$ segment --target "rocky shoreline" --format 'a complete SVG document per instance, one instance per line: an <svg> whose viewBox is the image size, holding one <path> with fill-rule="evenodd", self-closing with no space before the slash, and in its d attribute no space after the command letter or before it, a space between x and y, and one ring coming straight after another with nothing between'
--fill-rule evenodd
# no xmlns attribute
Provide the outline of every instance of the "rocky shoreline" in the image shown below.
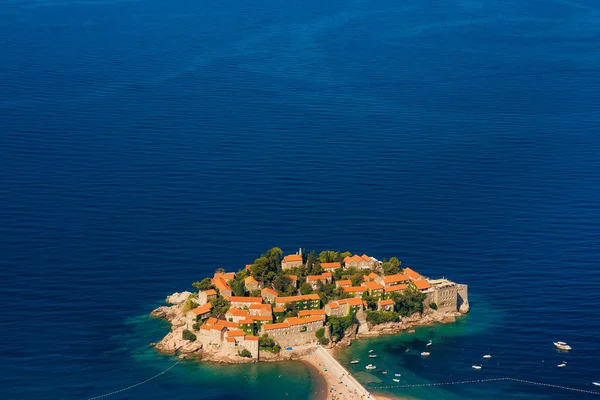
<svg viewBox="0 0 600 400"><path fill-rule="evenodd" d="M171 294L165 301L172 305L159 307L150 313L152 317L164 319L171 324L171 330L160 342L151 344L161 354L177 355L181 358L191 358L204 361L234 364L258 362L254 359L250 359L224 352L203 349L200 342L183 339L183 332L186 328L186 316L183 310L185 301L192 294L188 292ZM380 324L366 327L358 324L348 329L343 339L326 347L334 349L342 349L351 345L352 341L365 337L373 337L390 334L395 334L418 327L427 326L439 323L455 323L456 319L469 312L468 305L455 312L439 312L429 308L425 310L422 314L416 313L408 317L402 317L400 321ZM292 351L280 351L278 355L267 351L260 352L260 362L269 362L295 360L299 360L315 349L314 345L294 346Z"/></svg>

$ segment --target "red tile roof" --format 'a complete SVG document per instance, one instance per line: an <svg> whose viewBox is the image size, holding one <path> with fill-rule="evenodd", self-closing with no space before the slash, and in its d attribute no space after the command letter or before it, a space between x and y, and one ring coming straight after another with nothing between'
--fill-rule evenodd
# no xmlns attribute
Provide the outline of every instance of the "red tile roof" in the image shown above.
<svg viewBox="0 0 600 400"><path fill-rule="evenodd" d="M395 302L391 299L388 299L384 300L379 300L379 302L378 303L383 306L389 305L393 305L394 303Z"/></svg>
<svg viewBox="0 0 600 400"><path fill-rule="evenodd" d="M409 287L405 284L400 284L398 285L387 287L384 289L385 293L399 291L407 289Z"/></svg>
<svg viewBox="0 0 600 400"><path fill-rule="evenodd" d="M247 310L241 310L234 307L232 307L226 312L226 316L228 314L237 317L248 316L248 314L249 314Z"/></svg>
<svg viewBox="0 0 600 400"><path fill-rule="evenodd" d="M325 316L325 310L321 309L317 310L302 310L298 312L298 317L305 317L315 315Z"/></svg>
<svg viewBox="0 0 600 400"><path fill-rule="evenodd" d="M409 281L410 279L407 275L401 274L397 274L388 276L383 277L384 283L389 284L398 282Z"/></svg>
<svg viewBox="0 0 600 400"><path fill-rule="evenodd" d="M250 270L252 266L252 264L247 264L246 266L245 264L245 269L248 270Z"/></svg>
<svg viewBox="0 0 600 400"><path fill-rule="evenodd" d="M258 341L259 339L259 337L257 336L247 335L243 338L246 340L254 341Z"/></svg>
<svg viewBox="0 0 600 400"><path fill-rule="evenodd" d="M331 273L324 273L320 275L308 275L307 278L307 282L314 281L323 281L329 279L327 278L331 278Z"/></svg>
<svg viewBox="0 0 600 400"><path fill-rule="evenodd" d="M210 290L206 290L205 293L208 296L217 295L217 292L213 289L208 289Z"/></svg>
<svg viewBox="0 0 600 400"><path fill-rule="evenodd" d="M309 323L320 321L322 321L322 317L320 316L316 315L314 316L309 316L304 318L290 317L285 320L290 326L301 325L303 325ZM269 325L264 325L267 326Z"/></svg>
<svg viewBox="0 0 600 400"><path fill-rule="evenodd" d="M227 299L231 302L235 302L254 303L262 303L262 297L255 297L235 296L229 296Z"/></svg>
<svg viewBox="0 0 600 400"><path fill-rule="evenodd" d="M350 280L338 280L337 282L338 286L350 286L352 285L352 281Z"/></svg>
<svg viewBox="0 0 600 400"><path fill-rule="evenodd" d="M361 285L371 290L380 290L384 288L383 285L373 281L368 281L370 282L365 282Z"/></svg>
<svg viewBox="0 0 600 400"><path fill-rule="evenodd" d="M287 275L289 279L291 279L293 281L297 281L297 276L295 275Z"/></svg>
<svg viewBox="0 0 600 400"><path fill-rule="evenodd" d="M231 330L227 332L227 336L230 337L238 337L245 336L245 333L241 330Z"/></svg>
<svg viewBox="0 0 600 400"><path fill-rule="evenodd" d="M347 304L350 306L357 306L362 305L362 300L359 298L350 298L346 299L338 300L338 303L343 304Z"/></svg>
<svg viewBox="0 0 600 400"><path fill-rule="evenodd" d="M274 307L273 310L274 313L281 313L285 312L285 308L281 307Z"/></svg>
<svg viewBox="0 0 600 400"><path fill-rule="evenodd" d="M249 308L251 310L266 310L270 312L271 310L271 304L251 304Z"/></svg>
<svg viewBox="0 0 600 400"><path fill-rule="evenodd" d="M258 284L258 280L257 282L254 277L250 276L248 278L247 276L244 280L245 285L247 285L251 283Z"/></svg>
<svg viewBox="0 0 600 400"><path fill-rule="evenodd" d="M409 276L410 278L415 280L421 278L421 275L415 271L410 268L406 267L408 268L404 268L404 274Z"/></svg>
<svg viewBox="0 0 600 400"><path fill-rule="evenodd" d="M281 323L279 323L269 324L263 325L263 329L266 331L271 330L284 328L288 328L289 326L289 324L285 322Z"/></svg>
<svg viewBox="0 0 600 400"><path fill-rule="evenodd" d="M283 261L286 262L293 262L302 261L302 256L301 256L297 254L292 254L294 255L288 255L284 257Z"/></svg>
<svg viewBox="0 0 600 400"><path fill-rule="evenodd" d="M347 293L352 292L363 292L367 290L365 287L361 286L357 286L353 287L347 287L343 288L343 291Z"/></svg>
<svg viewBox="0 0 600 400"><path fill-rule="evenodd" d="M278 296L278 292L272 289L268 288L265 288L261 290L261 294L265 294L266 293L270 294L274 296Z"/></svg>
<svg viewBox="0 0 600 400"><path fill-rule="evenodd" d="M212 305L211 303L207 303L203 305L195 308L192 310L191 310L196 316L204 314L211 311Z"/></svg>
<svg viewBox="0 0 600 400"><path fill-rule="evenodd" d="M332 262L328 263L321 263L322 270L323 269L334 269L341 268L341 266L340 262Z"/></svg>
<svg viewBox="0 0 600 400"><path fill-rule="evenodd" d="M283 297L277 297L276 299L276 303L283 303L292 302L303 301L314 300L318 300L320 299L318 295L316 294L310 294L306 295L302 295Z"/></svg>
<svg viewBox="0 0 600 400"><path fill-rule="evenodd" d="M231 291L231 289L224 280L220 277L217 277L213 279L213 282L217 289L221 292L225 290Z"/></svg>
<svg viewBox="0 0 600 400"><path fill-rule="evenodd" d="M424 279L420 280L417 280L413 281L413 282L419 290L425 290L430 288L432 286Z"/></svg>

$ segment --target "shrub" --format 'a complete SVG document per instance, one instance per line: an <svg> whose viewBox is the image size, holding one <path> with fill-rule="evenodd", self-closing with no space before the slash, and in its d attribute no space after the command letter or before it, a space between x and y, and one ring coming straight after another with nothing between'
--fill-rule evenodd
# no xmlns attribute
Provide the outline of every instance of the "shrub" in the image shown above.
<svg viewBox="0 0 600 400"><path fill-rule="evenodd" d="M315 333L315 335L318 339L322 339L320 338L324 337L325 329L323 328L318 329Z"/></svg>
<svg viewBox="0 0 600 400"><path fill-rule="evenodd" d="M438 309L438 307L436 303L432 302L433 303L429 303L431 304L429 305L431 309L436 310Z"/></svg>
<svg viewBox="0 0 600 400"><path fill-rule="evenodd" d="M185 302L182 308L182 312L185 313L199 306L198 303L195 302L191 296L190 296Z"/></svg>
<svg viewBox="0 0 600 400"><path fill-rule="evenodd" d="M321 337L320 339L319 337L319 344L324 345L330 344L329 343L329 339L325 337Z"/></svg>
<svg viewBox="0 0 600 400"><path fill-rule="evenodd" d="M337 341L344 337L344 331L354 324L355 318L354 314L344 317L333 317L333 316L329 318L329 322L331 326L331 330L332 338Z"/></svg>
<svg viewBox="0 0 600 400"><path fill-rule="evenodd" d="M195 322L192 327L193 327L194 330L199 330L201 325L203 324L200 322Z"/></svg>
<svg viewBox="0 0 600 400"><path fill-rule="evenodd" d="M249 350L245 349L244 349L240 351L239 354L241 357L252 358L252 355Z"/></svg>
<svg viewBox="0 0 600 400"><path fill-rule="evenodd" d="M195 334L194 334L190 331L186 329L187 330L184 330L182 334L182 338L185 340L194 341L197 339Z"/></svg>
<svg viewBox="0 0 600 400"><path fill-rule="evenodd" d="M367 321L372 324L376 325L388 322L396 322L399 318L399 314L394 312L367 311Z"/></svg>

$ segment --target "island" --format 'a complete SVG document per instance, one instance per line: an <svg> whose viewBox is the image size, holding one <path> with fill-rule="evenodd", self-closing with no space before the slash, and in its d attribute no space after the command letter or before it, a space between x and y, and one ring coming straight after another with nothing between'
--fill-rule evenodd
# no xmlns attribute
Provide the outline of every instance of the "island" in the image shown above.
<svg viewBox="0 0 600 400"><path fill-rule="evenodd" d="M432 280L409 267L404 267L397 257L380 260L369 256L329 250L319 252L302 250L284 257L281 249L276 247L267 251L253 262L235 272L228 272L223 268L217 268L212 277L206 277L192 284L196 290L172 294L166 300L169 306L162 306L151 312L152 316L166 319L171 325L171 330L160 342L153 344L158 352L178 355L183 358L193 357L202 360L230 363L289 360L306 358L320 348L332 349L347 346L356 338L395 333L423 325L452 322L469 311L468 287L444 278Z"/></svg>

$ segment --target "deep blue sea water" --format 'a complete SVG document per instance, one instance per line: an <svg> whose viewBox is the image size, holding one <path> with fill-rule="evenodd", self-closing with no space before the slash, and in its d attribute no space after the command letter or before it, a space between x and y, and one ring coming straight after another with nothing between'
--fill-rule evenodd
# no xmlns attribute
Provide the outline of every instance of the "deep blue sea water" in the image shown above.
<svg viewBox="0 0 600 400"><path fill-rule="evenodd" d="M600 275L600 4L591 0L305 1L5 0L0 7L0 285L3 313L0 323L0 399L84 399L136 383L170 366L173 359L156 355L147 345L169 331L165 324L146 315L170 293L191 288L189 284L218 268L239 269L269 247L350 250L382 258L394 255L428 276L446 276L470 286L473 312L455 325L422 329L416 333L357 343L354 355L377 347L387 368L402 370L405 384L505 375L592 390L591 382L600 378L600 320L598 310ZM277 399L310 398L309 369L297 364L226 367L186 364L147 384L109 398L120 399ZM485 384L390 392L422 398L499 399L570 399L596 396L510 383ZM430 337L435 342L430 359L424 360L403 349L418 350ZM555 353L550 342L565 339L575 348L568 356ZM477 373L469 367L490 351L494 362ZM372 387L380 379L356 369L359 380ZM565 358L569 367L559 371L554 366ZM346 363L353 354L339 355Z"/></svg>

